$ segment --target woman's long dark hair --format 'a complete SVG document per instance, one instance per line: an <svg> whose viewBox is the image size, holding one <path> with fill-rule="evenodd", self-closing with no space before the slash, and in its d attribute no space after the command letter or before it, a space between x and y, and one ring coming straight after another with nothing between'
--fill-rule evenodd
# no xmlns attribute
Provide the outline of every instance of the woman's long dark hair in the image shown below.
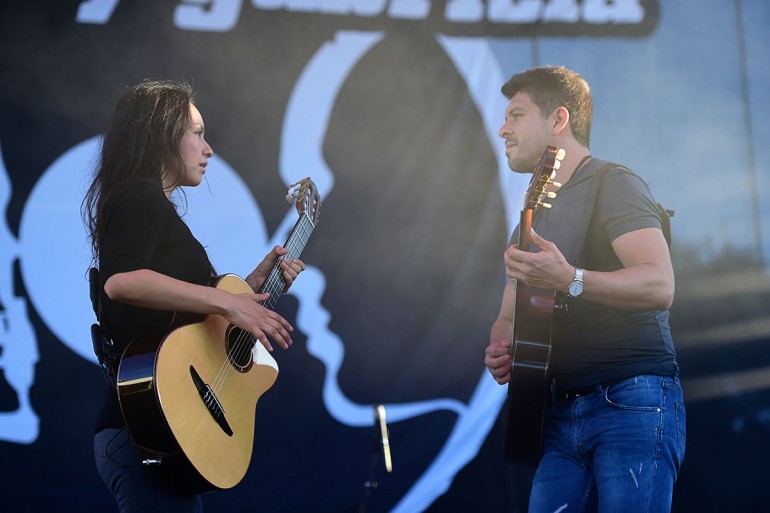
<svg viewBox="0 0 770 513"><path fill-rule="evenodd" d="M105 203L117 186L129 181L142 180L157 182L160 188L167 175L175 182L182 176L184 165L180 151L181 139L190 125L190 104L194 102L194 92L188 84L166 81L145 80L133 88L119 100L102 141L100 154L94 177L81 206L81 212L89 233L94 261L98 261L98 251L103 220L102 216Z"/></svg>

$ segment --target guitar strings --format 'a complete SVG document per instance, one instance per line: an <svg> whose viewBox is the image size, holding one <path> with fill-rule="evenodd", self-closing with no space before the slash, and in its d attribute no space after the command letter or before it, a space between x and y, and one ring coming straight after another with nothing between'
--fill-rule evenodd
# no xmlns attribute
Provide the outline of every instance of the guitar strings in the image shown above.
<svg viewBox="0 0 770 513"><path fill-rule="evenodd" d="M253 351L256 343L260 343L258 338L245 330L232 326L231 329L239 329L238 334L231 348L227 348L227 339L225 343L225 357L212 383L209 387L213 394L205 394L204 401L209 410L219 393L225 388L231 376L235 375L236 369L232 369L242 363L246 365L248 354L252 354L250 363L253 363ZM308 214L308 201L306 197L304 204L305 208L300 213L300 217L292 230L285 246L288 250L286 257L291 258L298 258L315 226ZM272 268L260 292L269 292L270 296L261 304L272 311L281 291L285 288L285 281L281 278L280 259ZM301 246L295 243L293 238L297 235L301 236ZM317 209L320 202L314 202L313 206L317 218ZM231 333L229 329L225 335L228 340ZM311 225L308 230L307 224Z"/></svg>
<svg viewBox="0 0 770 513"><path fill-rule="evenodd" d="M253 350L256 343L260 343L257 337L243 329L232 327L239 330L235 343L231 346L230 351L225 351L225 358L211 386L214 392L221 392L227 385L231 377L237 375L234 362L247 362L247 357ZM299 257L310 236L314 227L307 213L303 213L289 237L285 246L288 251L284 258L294 259ZM272 310L285 286L285 282L281 276L280 261L278 261L271 270L261 292L269 292L270 296L260 304ZM295 236L299 237L300 245L295 240ZM232 365L230 360L234 361Z"/></svg>
<svg viewBox="0 0 770 513"><path fill-rule="evenodd" d="M216 392L220 392L226 387L232 376L237 375L236 364L240 364L246 362L247 355L252 351L255 343L259 343L254 335L246 331L236 327L231 327L238 330L238 334L235 340L225 352L225 357L223 361L212 385L212 389ZM270 292L272 298L277 289L280 278L280 268L278 262L272 269L265 284L262 288L262 292ZM263 305L268 301L264 301Z"/></svg>

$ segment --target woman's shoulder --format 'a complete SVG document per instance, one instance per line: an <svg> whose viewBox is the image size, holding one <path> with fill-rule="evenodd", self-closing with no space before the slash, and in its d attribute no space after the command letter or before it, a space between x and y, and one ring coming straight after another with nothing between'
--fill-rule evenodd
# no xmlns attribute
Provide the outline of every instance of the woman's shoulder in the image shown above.
<svg viewBox="0 0 770 513"><path fill-rule="evenodd" d="M116 186L115 191L116 193L125 194L138 194L152 196L165 195L163 191L162 185L160 182L149 180L128 180Z"/></svg>
<svg viewBox="0 0 770 513"><path fill-rule="evenodd" d="M112 212L125 209L155 209L160 208L168 202L161 184L148 180L131 180L116 185L105 202L104 210L106 215Z"/></svg>
<svg viewBox="0 0 770 513"><path fill-rule="evenodd" d="M115 188L111 196L113 201L121 202L126 200L131 201L156 201L161 199L165 199L165 194L160 183L148 180L131 180L118 184Z"/></svg>

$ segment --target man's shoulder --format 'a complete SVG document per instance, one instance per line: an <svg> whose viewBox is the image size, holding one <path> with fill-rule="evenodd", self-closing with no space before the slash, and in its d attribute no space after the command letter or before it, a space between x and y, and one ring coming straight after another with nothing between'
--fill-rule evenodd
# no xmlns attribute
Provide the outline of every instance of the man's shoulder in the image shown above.
<svg viewBox="0 0 770 513"><path fill-rule="evenodd" d="M597 185L603 185L603 188L628 188L645 190L650 187L644 178L632 169L622 164L616 162L600 159L591 159L585 170L585 175L581 170L581 179L588 180L593 179Z"/></svg>
<svg viewBox="0 0 770 513"><path fill-rule="evenodd" d="M596 158L591 158L573 177L568 183L569 188L580 189L586 189L597 191L602 188L602 184L606 181L618 184L622 187L624 182L632 181L637 183L638 186L647 183L635 172L626 166L615 162Z"/></svg>
<svg viewBox="0 0 770 513"><path fill-rule="evenodd" d="M637 173L630 168L620 163L602 159L592 158L586 167L586 175L603 177L608 174L617 175L627 174L637 176Z"/></svg>

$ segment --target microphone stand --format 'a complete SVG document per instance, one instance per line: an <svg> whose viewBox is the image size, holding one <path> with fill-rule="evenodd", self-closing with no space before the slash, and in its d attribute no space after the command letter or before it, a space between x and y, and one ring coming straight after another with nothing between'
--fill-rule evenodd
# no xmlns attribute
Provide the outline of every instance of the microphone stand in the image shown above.
<svg viewBox="0 0 770 513"><path fill-rule="evenodd" d="M367 505L373 491L378 485L375 476L381 455L384 455L384 462L385 468L388 473L392 472L392 464L388 431L386 421L386 413L383 405L377 405L374 409L374 440L372 457L369 470L369 477L364 483L364 492L362 500L359 507L358 513L365 513Z"/></svg>

